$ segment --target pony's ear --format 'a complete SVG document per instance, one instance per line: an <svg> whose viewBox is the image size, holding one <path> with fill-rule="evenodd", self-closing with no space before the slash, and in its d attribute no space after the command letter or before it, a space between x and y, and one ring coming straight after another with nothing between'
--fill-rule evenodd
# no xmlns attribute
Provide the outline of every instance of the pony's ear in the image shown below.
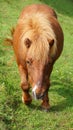
<svg viewBox="0 0 73 130"><path fill-rule="evenodd" d="M50 40L49 41L50 49L54 44L54 39Z"/></svg>
<svg viewBox="0 0 73 130"><path fill-rule="evenodd" d="M30 47L32 42L31 41L29 38L26 38L24 42L25 45L28 49Z"/></svg>

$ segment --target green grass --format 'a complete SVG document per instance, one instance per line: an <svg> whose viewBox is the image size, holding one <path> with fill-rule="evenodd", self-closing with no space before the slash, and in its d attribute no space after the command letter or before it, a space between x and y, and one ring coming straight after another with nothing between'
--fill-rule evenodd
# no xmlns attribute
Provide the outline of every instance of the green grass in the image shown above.
<svg viewBox="0 0 73 130"><path fill-rule="evenodd" d="M17 0L0 0L0 130L73 130L73 1L71 0L43 0ZM59 21L63 29L64 33L64 47L63 52L59 60L55 64L53 72L51 76L51 87L49 93L51 108L49 112L47 113L43 111L40 110L40 102L38 101L34 101L33 99L32 105L29 107L25 106L21 101L20 76L19 78L19 76L18 69L15 61L11 61L14 54L12 49L9 47L5 47L3 44L4 39L10 34L10 31L9 31L12 26L15 26L20 13L23 7L27 5L34 3L45 3L53 7L56 11L57 12Z"/></svg>

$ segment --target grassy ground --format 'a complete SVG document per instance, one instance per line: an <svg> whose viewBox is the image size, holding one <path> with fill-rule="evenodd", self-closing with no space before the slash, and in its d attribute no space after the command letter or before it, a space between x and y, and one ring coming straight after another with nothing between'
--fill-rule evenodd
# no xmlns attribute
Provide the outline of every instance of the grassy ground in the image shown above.
<svg viewBox="0 0 73 130"><path fill-rule="evenodd" d="M73 130L73 1L71 0L51 0L35 0L31 0L31 2L28 0L0 0L0 130ZM5 47L3 44L4 38L8 36L10 28L16 24L19 15L23 7L32 3L44 3L48 4L53 7L56 11L58 15L60 23L63 29L65 37L64 48L63 52L60 58L56 63L51 77L51 86L49 94L50 98L51 107L50 112L46 113L40 110L39 106L41 102L35 101L33 101L31 106L29 107L25 106L21 101L21 90L19 86L20 82L19 74L18 71L17 66L15 61L12 61L13 54L13 50L9 47Z"/></svg>

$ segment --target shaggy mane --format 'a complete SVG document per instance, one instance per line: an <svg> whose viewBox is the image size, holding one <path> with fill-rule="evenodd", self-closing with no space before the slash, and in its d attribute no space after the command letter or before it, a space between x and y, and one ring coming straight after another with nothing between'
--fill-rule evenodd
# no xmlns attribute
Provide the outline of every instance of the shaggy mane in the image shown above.
<svg viewBox="0 0 73 130"><path fill-rule="evenodd" d="M50 53L50 56L54 56L56 52L57 46L56 42L56 38L55 34L53 30L50 22L45 14L35 13L37 14L32 14L32 16L27 15L18 21L18 25L19 23L22 27L22 33L20 37L20 41L22 45L27 37L28 38L32 41L32 44L28 52L29 55L34 58L38 60L40 60L44 62L45 62L46 59L49 53ZM51 49L50 51L49 40L51 40L54 39L54 44ZM25 44L24 45L24 49L26 49Z"/></svg>

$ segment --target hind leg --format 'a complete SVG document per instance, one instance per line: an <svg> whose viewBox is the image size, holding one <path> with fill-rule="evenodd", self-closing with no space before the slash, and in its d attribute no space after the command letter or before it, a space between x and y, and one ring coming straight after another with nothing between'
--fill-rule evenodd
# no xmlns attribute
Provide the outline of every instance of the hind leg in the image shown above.
<svg viewBox="0 0 73 130"><path fill-rule="evenodd" d="M28 81L27 76L27 71L24 70L23 65L22 67L20 64L19 69L21 80L21 87L23 92L22 93L22 102L26 104L27 105L29 105L32 101L32 99L29 93L29 87L28 83L27 79Z"/></svg>

